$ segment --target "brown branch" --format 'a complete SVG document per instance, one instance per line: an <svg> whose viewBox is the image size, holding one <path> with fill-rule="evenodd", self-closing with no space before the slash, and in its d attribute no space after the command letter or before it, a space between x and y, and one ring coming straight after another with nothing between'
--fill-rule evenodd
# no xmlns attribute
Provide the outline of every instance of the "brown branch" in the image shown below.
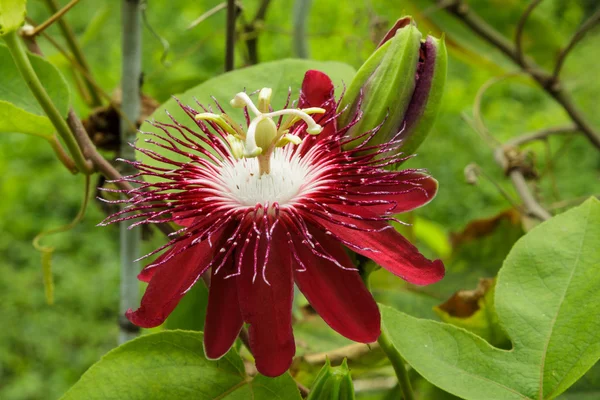
<svg viewBox="0 0 600 400"><path fill-rule="evenodd" d="M321 365L325 363L328 358L332 365L338 365L342 363L345 358L349 360L356 360L380 348L378 342L374 342L369 344L357 343L325 352L310 354L306 354L297 358L298 362L303 361L310 365Z"/></svg>
<svg viewBox="0 0 600 400"><path fill-rule="evenodd" d="M235 37L236 21L236 8L235 0L227 0L226 32L226 43L225 66L225 72L232 71L234 68Z"/></svg>
<svg viewBox="0 0 600 400"><path fill-rule="evenodd" d="M574 133L578 131L577 125L567 125L558 127L548 128L533 132L524 134L518 137L512 139L506 142L504 146L520 146L534 141L541 140L546 140L549 136L557 134L567 134Z"/></svg>
<svg viewBox="0 0 600 400"><path fill-rule="evenodd" d="M514 165L510 161L508 155L519 151L516 147L538 140L546 140L550 135L573 133L579 131L575 125L568 126L549 128L523 135L512 139L495 150L494 155L496 161L507 173L514 187L522 201L526 212L533 217L543 221L551 218L552 216L545 208L540 205L531 192L524 175L524 168L518 164Z"/></svg>
<svg viewBox="0 0 600 400"><path fill-rule="evenodd" d="M59 160L72 174L77 174L78 170L74 162L69 155L62 146L56 135L52 135L48 140L49 143Z"/></svg>
<svg viewBox="0 0 600 400"><path fill-rule="evenodd" d="M248 53L249 64L254 65L259 62L258 51L258 42L259 32L262 30L267 11L271 0L262 0L259 8L253 19L250 23L244 24L244 30L245 42Z"/></svg>
<svg viewBox="0 0 600 400"><path fill-rule="evenodd" d="M522 36L526 22L533 11L541 2L543 0L532 0L528 6L523 13L517 25L515 36L515 47L517 60L521 63L523 62L522 40Z"/></svg>
<svg viewBox="0 0 600 400"><path fill-rule="evenodd" d="M595 146L600 149L600 133L590 125L578 107L573 103L568 94L564 91L560 82L554 78L551 74L540 67L532 60L526 56L520 58L514 45L501 34L475 13L470 10L468 5L461 0L438 0L439 4L446 10L460 20L474 32L480 36L503 53L530 75L541 87L561 105L578 128L590 141Z"/></svg>
<svg viewBox="0 0 600 400"><path fill-rule="evenodd" d="M553 79L558 80L561 70L567 57L571 51L583 38L596 24L600 22L600 8L595 13L586 20L575 33L570 40L567 45L560 53L557 59L553 74Z"/></svg>

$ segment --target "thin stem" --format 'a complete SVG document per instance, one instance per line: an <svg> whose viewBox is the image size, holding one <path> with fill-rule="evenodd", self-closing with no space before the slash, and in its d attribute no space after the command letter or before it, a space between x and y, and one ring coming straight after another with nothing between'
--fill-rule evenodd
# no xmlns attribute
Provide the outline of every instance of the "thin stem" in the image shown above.
<svg viewBox="0 0 600 400"><path fill-rule="evenodd" d="M186 28L187 30L191 29L195 27L208 18L214 15L220 11L226 9L227 7L227 3L223 2L212 8L201 15L195 20Z"/></svg>
<svg viewBox="0 0 600 400"><path fill-rule="evenodd" d="M520 75L520 71L515 73L509 73L496 77L494 77L485 82L479 89L474 100L473 111L473 116L476 129L476 132L480 134L484 140L486 140L491 147L501 144L495 137L491 135L484 122L481 110L481 107L484 95L490 87L504 80Z"/></svg>
<svg viewBox="0 0 600 400"><path fill-rule="evenodd" d="M384 328L382 330L377 342L389 360L393 367L397 376L398 382L403 394L404 400L414 400L414 396L408 373L405 366L405 362L391 341ZM369 260L369 259L361 255L357 255L357 266L361 274L361 277L368 291L372 292L370 281L370 276L373 271L365 267Z"/></svg>
<svg viewBox="0 0 600 400"><path fill-rule="evenodd" d="M227 0L226 32L226 43L225 66L225 71L232 71L234 68L235 32L236 8L235 0Z"/></svg>
<svg viewBox="0 0 600 400"><path fill-rule="evenodd" d="M508 172L513 185L521 198L527 211L533 216L543 221L550 219L552 216L549 212L542 207L533 196L521 171L517 169Z"/></svg>
<svg viewBox="0 0 600 400"><path fill-rule="evenodd" d="M553 79L556 80L558 79L563 66L566 59L568 55L571 51L586 34L590 30L598 23L600 22L600 8L595 13L586 20L575 33L572 37L567 45L560 53L557 59L553 74Z"/></svg>
<svg viewBox="0 0 600 400"><path fill-rule="evenodd" d="M53 136L47 138L50 145L61 162L71 173L75 174L78 172L77 167L73 161L69 156L62 146L56 135L51 135Z"/></svg>
<svg viewBox="0 0 600 400"><path fill-rule="evenodd" d="M391 341L385 330L382 330L380 337L378 339L378 343L390 361L397 376L399 385L403 394L404 400L413 400L415 399L409 377L405 366L405 362Z"/></svg>
<svg viewBox="0 0 600 400"><path fill-rule="evenodd" d="M15 63L26 83L38 102L65 143L69 151L78 170L89 175L92 171L92 166L84 157L67 124L55 106L52 100L44 88L35 71L32 66L26 51L24 45L15 32L12 32L4 36L4 38Z"/></svg>
<svg viewBox="0 0 600 400"><path fill-rule="evenodd" d="M543 129L538 131L533 132L524 134L518 137L512 139L506 142L504 146L520 146L534 141L547 139L549 136L559 134L568 134L577 132L578 130L577 126L573 124L573 125L562 126Z"/></svg>
<svg viewBox="0 0 600 400"><path fill-rule="evenodd" d="M317 366L322 366L328 358L332 365L336 365L341 364L344 359L351 361L359 360L363 357L373 353L379 349L379 344L376 342L367 344L363 343L356 343L328 351L310 354L305 354L301 356L297 356L297 359L299 359L310 365Z"/></svg>
<svg viewBox="0 0 600 400"><path fill-rule="evenodd" d="M262 0L258 10L255 16L251 22L247 24L244 24L245 41L248 52L248 59L250 64L253 65L258 64L259 60L258 49L258 45L259 33L262 29L267 11L271 0Z"/></svg>
<svg viewBox="0 0 600 400"><path fill-rule="evenodd" d="M293 21L293 46L295 54L298 58L309 58L309 51L306 30L306 25L307 19L310 13L310 9L312 4L312 0L296 0L294 4Z"/></svg>
<svg viewBox="0 0 600 400"><path fill-rule="evenodd" d="M42 257L42 264L44 284L47 303L52 305L54 301L54 286L51 263L52 261L52 255L55 249L53 247L40 244L41 239L46 236L53 234L67 231L73 229L84 217L89 202L91 175L85 175L85 184L84 197L79 212L71 222L65 225L45 231L41 232L34 238L33 243L34 248L40 252Z"/></svg>
<svg viewBox="0 0 600 400"><path fill-rule="evenodd" d="M140 87L141 65L141 41L142 13L140 0L122 0L122 74L121 78L122 100L122 110L128 121L137 121L140 113ZM141 229L130 229L133 221L124 221L120 223L121 287L120 316L124 314L127 310L134 307L138 302L138 295L137 268L133 261L139 257L141 241ZM120 124L120 156L124 159L135 161L135 151L129 144L135 141L136 131L123 119ZM136 332L131 330L128 324L120 324L121 329L119 340L121 344L136 336ZM122 174L127 175L135 173L135 169L127 163Z"/></svg>
<svg viewBox="0 0 600 400"><path fill-rule="evenodd" d="M67 45L80 65L89 73L90 69L85 57L70 26L63 17L57 21L60 29L67 43ZM86 76L85 81L92 101L91 106L95 107L100 106L102 102L90 80ZM55 0L44 0L48 8L54 13L58 13L59 8Z"/></svg>
<svg viewBox="0 0 600 400"><path fill-rule="evenodd" d="M27 32L26 35L30 37L34 37L39 34L59 19L74 6L80 1L78 0L73 0L61 9L56 12L47 20L43 23L35 27L31 32Z"/></svg>
<svg viewBox="0 0 600 400"><path fill-rule="evenodd" d="M518 63L523 63L522 39L522 35L524 30L525 25L530 15L536 7L540 4L542 0L533 0L528 6L525 10L520 19L517 25L515 37L515 42L516 56Z"/></svg>

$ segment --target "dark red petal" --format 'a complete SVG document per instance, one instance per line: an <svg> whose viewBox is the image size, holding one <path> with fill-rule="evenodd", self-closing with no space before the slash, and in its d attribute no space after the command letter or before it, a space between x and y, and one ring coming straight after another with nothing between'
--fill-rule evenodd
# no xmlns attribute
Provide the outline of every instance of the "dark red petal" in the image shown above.
<svg viewBox="0 0 600 400"><path fill-rule="evenodd" d="M315 70L310 70L306 72L302 85L298 108L320 107L325 109L325 114L313 114L312 116L317 123L323 125L323 131L319 134L315 136L308 136L303 139L308 142L304 147L312 146L316 142L322 140L336 132L336 124L335 120L325 123L334 116L337 106L334 96L334 87L332 81L325 73Z"/></svg>
<svg viewBox="0 0 600 400"><path fill-rule="evenodd" d="M197 218L198 217L187 217L186 219L185 214L187 213L181 212L175 212L173 213L172 213L175 220L173 221L177 224L181 226L188 227L192 225Z"/></svg>
<svg viewBox="0 0 600 400"><path fill-rule="evenodd" d="M300 244L295 246L296 251L306 270L298 272L299 265L295 266L294 276L297 285L313 307L330 327L342 335L354 341L368 343L376 341L380 334L380 314L376 303L371 294L366 288L357 270L346 270L323 258L314 255L308 247ZM316 228L311 227L310 232L319 244L344 267L353 268L355 267L345 251L337 241Z"/></svg>
<svg viewBox="0 0 600 400"><path fill-rule="evenodd" d="M179 242L159 256L154 262L148 265L138 274L137 278L142 282L149 283L156 272L162 267L170 263L161 264L164 260L172 254L177 253L183 248L190 245L192 239L187 239ZM192 253L188 253L186 256L183 251L180 255L181 258L190 257Z"/></svg>
<svg viewBox="0 0 600 400"><path fill-rule="evenodd" d="M384 221L366 221L344 216L332 215L335 220L354 225L363 230L354 229L337 224L328 219L318 217L313 214L305 214L305 218L312 220L322 228L345 242L355 251L371 259L394 274L411 283L419 285L433 284L443 278L445 271L441 260L430 261L421 254L418 249ZM335 205L327 205L343 213L345 208ZM368 211L362 211L363 216ZM366 229L374 231L363 231Z"/></svg>
<svg viewBox="0 0 600 400"><path fill-rule="evenodd" d="M141 305L136 311L128 310L125 315L131 322L140 327L149 328L161 325L177 305L185 293L205 271L212 259L213 249L207 241L203 241L179 253L160 266L153 268L154 272L147 272L152 277L141 301ZM218 243L223 230L213 235L211 239L213 243ZM144 274L143 270L140 275Z"/></svg>
<svg viewBox="0 0 600 400"><path fill-rule="evenodd" d="M257 370L265 376L274 377L281 375L290 367L295 351L295 343L293 338L291 313L293 296L293 281L290 254L287 243L284 239L285 234L276 228L270 246L270 253L265 273L268 285L263 278L262 271L264 256L267 245L264 236L260 241L258 252L257 275L253 283L254 269L254 245L256 241L253 237L244 254L241 275L236 278L238 287L239 303L244 321L250 324L249 332L250 346L255 359Z"/></svg>
<svg viewBox="0 0 600 400"><path fill-rule="evenodd" d="M217 359L223 356L231 347L235 341L243 324L237 293L236 277L224 278L233 272L233 257L215 274L216 268L213 268L209 292L208 305L205 323L204 334L204 346L206 356L210 359Z"/></svg>
<svg viewBox="0 0 600 400"><path fill-rule="evenodd" d="M320 107L333 98L334 87L332 81L325 73L315 70L308 70L305 75L302 86L299 104L299 108Z"/></svg>
<svg viewBox="0 0 600 400"><path fill-rule="evenodd" d="M409 25L412 21L411 17L403 17L395 22L394 26L391 28L381 40L377 47L379 48L381 46L386 42L394 37L397 31Z"/></svg>
<svg viewBox="0 0 600 400"><path fill-rule="evenodd" d="M406 176L407 179L403 183L395 185L368 185L362 186L351 189L358 195L348 195L348 198L355 200L382 200L388 202L387 204L365 205L360 207L366 207L374 213L379 215L388 214L394 214L411 211L428 203L434 198L438 188L438 182L433 178L421 173L415 172Z"/></svg>

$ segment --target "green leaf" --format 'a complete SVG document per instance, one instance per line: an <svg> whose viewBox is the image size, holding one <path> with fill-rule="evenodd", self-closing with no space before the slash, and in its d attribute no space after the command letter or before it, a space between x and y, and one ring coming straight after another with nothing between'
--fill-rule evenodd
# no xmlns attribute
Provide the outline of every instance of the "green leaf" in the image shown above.
<svg viewBox="0 0 600 400"><path fill-rule="evenodd" d="M276 378L268 378L260 375L252 379L246 375L243 361L233 349L219 360L213 361L206 359L203 348L203 334L199 332L179 331L166 331L141 337L122 345L106 354L101 360L90 368L81 378L62 398L63 400L90 399L166 400L171 399L228 399L282 399L299 400L300 396L294 381L288 373Z"/></svg>
<svg viewBox="0 0 600 400"><path fill-rule="evenodd" d="M0 75L2 79L2 85L0 85L0 132L17 132L44 136L52 133L54 129L48 118L46 117L42 108L32 94L13 61L8 48L4 45L0 45ZM62 116L66 117L69 108L70 96L69 88L64 78L57 68L39 56L29 54L30 61L44 87Z"/></svg>
<svg viewBox="0 0 600 400"><path fill-rule="evenodd" d="M45 136L53 132L54 129L52 124L48 118L44 116L40 116L29 113L4 100L0 100L0 132L17 132L35 135Z"/></svg>
<svg viewBox="0 0 600 400"><path fill-rule="evenodd" d="M591 198L580 206L553 218L535 228L518 241L508 256L498 276L496 288L496 309L500 321L513 343L513 350L507 351L495 348L479 337L462 329L447 324L414 318L382 305L382 327L390 336L393 343L402 355L417 371L434 384L451 393L466 399L552 399L562 393L583 375L600 357L600 319L597 311L600 306L600 276L597 272L600 264L600 201Z"/></svg>
<svg viewBox="0 0 600 400"><path fill-rule="evenodd" d="M23 23L25 19L26 9L26 0L0 0L0 36L3 36L8 33L17 30Z"/></svg>
<svg viewBox="0 0 600 400"><path fill-rule="evenodd" d="M288 90L291 89L291 101L297 99L299 91L305 72L310 69L316 69L324 72L330 76L340 92L343 83L349 84L355 72L349 65L337 62L321 62L306 60L287 59L278 61L264 63L223 74L207 81L181 94L173 95L184 104L189 105L197 110L201 110L196 101L204 105L214 107L213 96L231 117L246 127L242 110L231 108L229 101L239 92L245 90L250 93L264 87L269 87L273 89L272 104L275 110L284 106L288 95ZM186 115L174 99L170 99L159 107L150 119L166 122L170 120L165 111L169 112L179 122L189 126L195 126L195 122ZM140 160L154 166L157 162L144 155L138 154ZM143 131L159 132L148 123L144 123L139 130ZM156 148L143 142L147 135L139 134L138 146ZM177 160L177 155L169 153L169 156Z"/></svg>

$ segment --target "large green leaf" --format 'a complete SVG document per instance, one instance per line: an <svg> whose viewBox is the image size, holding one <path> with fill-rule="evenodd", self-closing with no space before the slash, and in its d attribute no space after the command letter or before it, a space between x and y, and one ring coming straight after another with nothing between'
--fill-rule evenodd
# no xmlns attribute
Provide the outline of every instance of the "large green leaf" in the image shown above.
<svg viewBox="0 0 600 400"><path fill-rule="evenodd" d="M410 364L427 379L444 390L467 399L552 399L562 393L600 359L600 319L598 313L600 302L600 275L597 270L600 264L600 201L591 198L582 205L539 225L518 241L508 256L499 274L496 289L496 308L499 320L513 342L513 350L507 351L495 348L479 337L455 326L412 317L382 305L382 327L390 336L395 346Z"/></svg>
<svg viewBox="0 0 600 400"><path fill-rule="evenodd" d="M240 123L244 121L242 110L232 108L228 103L236 94L244 90L251 92L264 87L270 87L273 91L272 103L275 110L283 107L287 98L289 89L291 89L291 100L297 99L302 80L306 71L310 69L320 70L328 74L340 90L343 83L349 84L355 72L349 65L337 62L321 62L306 60L286 59L257 65L223 74L207 81L181 94L173 95L184 104L189 105L197 110L202 111L196 102L215 108L212 97L214 97L230 116ZM196 125L182 110L174 99L170 99L159 107L150 118L159 121L170 121L165 111L169 112L178 121L189 126ZM156 131L148 122L141 125L140 131ZM143 142L148 136L141 134L139 138L138 145L143 147L148 146ZM139 154L141 160L150 164L157 162ZM169 154L169 156L177 159L176 154Z"/></svg>
<svg viewBox="0 0 600 400"><path fill-rule="evenodd" d="M179 331L166 331L140 337L112 350L86 372L78 382L63 396L62 400L125 399L162 400L175 399L211 399L282 399L299 400L300 396L297 388L289 373L273 379L258 375L252 379L246 375L243 361L233 349L218 361L212 361L205 358L203 347L203 334L199 332Z"/></svg>
<svg viewBox="0 0 600 400"><path fill-rule="evenodd" d="M54 131L53 126L45 115L43 110L29 89L12 59L10 52L5 45L0 45L0 74L2 81L0 88L0 132L16 132L40 135L47 135ZM30 54L29 58L34 69L48 94L61 114L66 117L69 108L70 96L69 88L64 78L57 68L39 56Z"/></svg>
<svg viewBox="0 0 600 400"><path fill-rule="evenodd" d="M10 32L17 30L23 23L25 19L26 9L26 0L0 0L0 37Z"/></svg>

